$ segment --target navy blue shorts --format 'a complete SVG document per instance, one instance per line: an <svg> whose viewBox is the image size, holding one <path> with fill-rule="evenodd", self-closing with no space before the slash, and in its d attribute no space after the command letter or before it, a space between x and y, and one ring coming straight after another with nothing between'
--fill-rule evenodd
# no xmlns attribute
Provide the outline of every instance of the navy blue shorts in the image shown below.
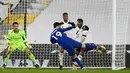
<svg viewBox="0 0 130 73"><path fill-rule="evenodd" d="M75 49L73 48L81 48L82 46L82 44L81 43L74 40L72 40L72 41L67 43L67 45L61 46L68 52L69 56L74 56L75 54Z"/></svg>

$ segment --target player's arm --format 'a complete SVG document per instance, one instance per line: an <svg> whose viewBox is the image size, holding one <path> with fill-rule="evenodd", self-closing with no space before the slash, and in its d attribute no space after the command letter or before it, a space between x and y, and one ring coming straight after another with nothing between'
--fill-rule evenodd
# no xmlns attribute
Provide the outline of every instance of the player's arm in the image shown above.
<svg viewBox="0 0 130 73"><path fill-rule="evenodd" d="M72 29L76 27L77 26L69 26L71 27L64 28L60 28L59 31L64 32Z"/></svg>
<svg viewBox="0 0 130 73"><path fill-rule="evenodd" d="M76 24L72 23L71 22L72 26L65 28L60 28L60 31L63 32L70 30L77 27L74 25Z"/></svg>
<svg viewBox="0 0 130 73"><path fill-rule="evenodd" d="M8 33L7 40L6 41L8 45L12 45L13 43L11 40L11 29Z"/></svg>
<svg viewBox="0 0 130 73"><path fill-rule="evenodd" d="M23 31L22 29L22 37L23 41L28 48L31 49L33 47L27 43L27 39L25 33L24 29Z"/></svg>
<svg viewBox="0 0 130 73"><path fill-rule="evenodd" d="M57 43L54 41L56 40L51 39L50 42L53 44Z"/></svg>
<svg viewBox="0 0 130 73"><path fill-rule="evenodd" d="M26 34L25 36L25 31L24 30L20 31L22 32L22 38L24 43L27 43Z"/></svg>
<svg viewBox="0 0 130 73"><path fill-rule="evenodd" d="M67 23L73 26L75 26L74 22L69 22Z"/></svg>
<svg viewBox="0 0 130 73"><path fill-rule="evenodd" d="M82 36L86 37L88 33L89 29L89 27L85 25L82 27L83 32L82 35Z"/></svg>

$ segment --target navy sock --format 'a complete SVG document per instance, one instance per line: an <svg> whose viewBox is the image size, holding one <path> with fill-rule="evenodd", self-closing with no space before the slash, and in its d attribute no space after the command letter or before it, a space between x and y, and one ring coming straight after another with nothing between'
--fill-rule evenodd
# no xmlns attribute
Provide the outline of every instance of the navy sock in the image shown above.
<svg viewBox="0 0 130 73"><path fill-rule="evenodd" d="M89 50L96 49L97 49L97 46L93 44L86 44L86 49L91 49Z"/></svg>
<svg viewBox="0 0 130 73"><path fill-rule="evenodd" d="M78 58L73 59L77 62L81 69L83 68L83 66L81 62Z"/></svg>

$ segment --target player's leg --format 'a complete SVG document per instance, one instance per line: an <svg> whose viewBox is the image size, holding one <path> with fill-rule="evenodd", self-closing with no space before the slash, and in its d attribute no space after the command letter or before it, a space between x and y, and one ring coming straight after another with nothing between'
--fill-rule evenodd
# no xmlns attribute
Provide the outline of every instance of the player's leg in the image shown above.
<svg viewBox="0 0 130 73"><path fill-rule="evenodd" d="M8 61L10 57L10 56L16 49L15 45L11 45L13 46L10 46L6 49L8 49L4 59L4 62L3 67L5 68Z"/></svg>
<svg viewBox="0 0 130 73"><path fill-rule="evenodd" d="M83 69L83 66L81 62L78 58L76 54L75 53L75 49L74 51L73 47L71 47L73 48L69 47L66 49L69 55L70 57L71 55L72 60L76 62L77 63L72 63L76 66L80 66L81 69Z"/></svg>
<svg viewBox="0 0 130 73"><path fill-rule="evenodd" d="M84 53L84 52L88 52L90 50L87 49L75 48L76 54L79 60L82 61L82 60ZM76 62L72 60L73 66L72 70L77 70L77 66L76 65L75 66Z"/></svg>
<svg viewBox="0 0 130 73"><path fill-rule="evenodd" d="M76 54L79 60L81 61L82 60L82 56L80 55L81 49L79 49L75 48ZM77 66L74 64L78 64L72 59L72 66L73 66L72 70L77 70Z"/></svg>
<svg viewBox="0 0 130 73"><path fill-rule="evenodd" d="M63 60L64 54L64 50L61 46L60 49L61 47L59 54L59 58L60 64L59 69L62 70L63 66Z"/></svg>
<svg viewBox="0 0 130 73"><path fill-rule="evenodd" d="M106 52L106 48L103 46L98 46L94 44L87 44L83 43L82 46L83 49L86 49L87 47L87 50L97 50L98 53L102 53Z"/></svg>
<svg viewBox="0 0 130 73"><path fill-rule="evenodd" d="M28 56L33 63L35 67L40 67L38 66L40 65L36 64L36 60L34 55L32 53L27 47L24 43L20 43L19 47L20 49L18 50L25 52L27 54L25 55L29 55Z"/></svg>
<svg viewBox="0 0 130 73"><path fill-rule="evenodd" d="M86 50L87 49L83 49L79 48L77 49L76 50L76 54L81 62L82 60L83 57L82 57L84 53Z"/></svg>
<svg viewBox="0 0 130 73"><path fill-rule="evenodd" d="M74 56L72 56L72 59L74 59L75 62L73 63L75 66L80 66L81 69L83 69L83 66L80 60L78 59L78 57L76 56L76 54ZM76 62L76 63L75 63Z"/></svg>
<svg viewBox="0 0 130 73"><path fill-rule="evenodd" d="M73 44L74 48L82 48L84 50L96 50L100 53L107 51L106 50L104 46L98 46L94 44L92 44L86 43L88 44L84 43L83 44L79 42L73 40Z"/></svg>
<svg viewBox="0 0 130 73"><path fill-rule="evenodd" d="M24 51L28 56L33 63L35 67L40 67L38 66L40 65L36 64L36 60L34 55L33 55L29 49L25 48Z"/></svg>
<svg viewBox="0 0 130 73"><path fill-rule="evenodd" d="M81 69L83 69L83 66L81 62L78 58L76 54L73 56L72 57L72 58L75 62L72 63L77 67L78 66L80 66Z"/></svg>
<svg viewBox="0 0 130 73"><path fill-rule="evenodd" d="M80 48L75 48L76 54L78 56L81 50Z"/></svg>

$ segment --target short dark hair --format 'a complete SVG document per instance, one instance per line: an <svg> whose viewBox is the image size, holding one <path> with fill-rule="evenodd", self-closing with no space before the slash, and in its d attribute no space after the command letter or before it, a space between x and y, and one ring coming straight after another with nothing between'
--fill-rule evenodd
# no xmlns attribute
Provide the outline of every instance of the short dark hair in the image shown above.
<svg viewBox="0 0 130 73"><path fill-rule="evenodd" d="M77 21L79 21L83 23L83 19L82 18L78 18Z"/></svg>
<svg viewBox="0 0 130 73"><path fill-rule="evenodd" d="M55 22L53 25L54 28L57 28L55 27L62 25L58 22Z"/></svg>
<svg viewBox="0 0 130 73"><path fill-rule="evenodd" d="M68 15L67 11L66 13L65 11L63 14L64 17L64 15Z"/></svg>
<svg viewBox="0 0 130 73"><path fill-rule="evenodd" d="M13 22L13 27L15 23L16 24L18 25L18 22Z"/></svg>

